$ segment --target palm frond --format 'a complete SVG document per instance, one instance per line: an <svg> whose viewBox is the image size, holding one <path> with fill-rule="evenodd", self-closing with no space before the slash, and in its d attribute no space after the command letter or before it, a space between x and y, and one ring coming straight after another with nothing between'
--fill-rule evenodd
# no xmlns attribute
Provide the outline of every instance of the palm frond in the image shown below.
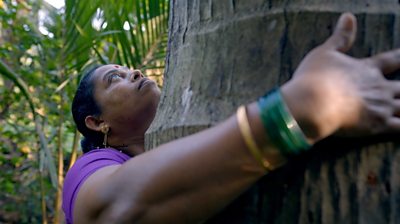
<svg viewBox="0 0 400 224"><path fill-rule="evenodd" d="M57 175L56 171L55 164L52 154L47 146L47 141L42 130L40 122L37 114L36 107L34 101L34 96L29 92L27 84L21 79L19 75L13 72L5 63L0 60L0 74L13 82L20 90L24 96L27 100L33 116L36 131L39 136L40 143L46 157L46 160L42 160L42 162L45 161L49 171L50 176L53 186L56 186L57 182Z"/></svg>
<svg viewBox="0 0 400 224"><path fill-rule="evenodd" d="M113 2L102 0L87 1L83 4L84 1L79 1L67 0L66 7L66 22L70 22L66 32L66 39L64 51L65 57L68 61L76 59L79 54L82 60L90 60L90 57L97 56L97 60L101 63L112 63L123 64L129 67L142 68L151 61L149 57L155 53L155 47L164 47L164 45L159 45L160 37L164 35L166 30L166 25L168 0L130 0ZM97 30L93 28L92 24L94 20L100 21L101 25ZM166 51L157 51L158 55Z"/></svg>

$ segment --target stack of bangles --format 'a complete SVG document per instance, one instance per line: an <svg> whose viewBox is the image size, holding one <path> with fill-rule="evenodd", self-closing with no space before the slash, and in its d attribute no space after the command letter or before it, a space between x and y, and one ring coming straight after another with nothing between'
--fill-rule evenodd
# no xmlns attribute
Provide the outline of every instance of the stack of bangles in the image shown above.
<svg viewBox="0 0 400 224"><path fill-rule="evenodd" d="M296 155L310 148L310 144L308 143L306 138L296 121L291 114L287 106L283 100L279 89L274 89L274 90L265 95L258 100L258 105L260 113L260 117L267 134L267 138L270 139L272 144L284 155ZM237 118L240 130L246 145L253 156L268 172L272 169L271 165L263 156L263 152L257 145L252 135L246 112L245 106L240 106L237 111Z"/></svg>

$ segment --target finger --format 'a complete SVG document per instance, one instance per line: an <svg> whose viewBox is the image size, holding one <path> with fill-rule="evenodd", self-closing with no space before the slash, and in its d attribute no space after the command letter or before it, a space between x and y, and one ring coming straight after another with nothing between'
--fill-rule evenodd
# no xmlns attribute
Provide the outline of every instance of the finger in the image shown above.
<svg viewBox="0 0 400 224"><path fill-rule="evenodd" d="M348 51L352 46L354 42L356 35L357 26L356 23L356 18L350 13L345 13L340 16L340 17L333 33L322 46L327 48L344 52Z"/></svg>
<svg viewBox="0 0 400 224"><path fill-rule="evenodd" d="M378 67L385 75L387 75L396 71L400 69L400 49L389 51L374 56L370 58L370 59L374 65Z"/></svg>

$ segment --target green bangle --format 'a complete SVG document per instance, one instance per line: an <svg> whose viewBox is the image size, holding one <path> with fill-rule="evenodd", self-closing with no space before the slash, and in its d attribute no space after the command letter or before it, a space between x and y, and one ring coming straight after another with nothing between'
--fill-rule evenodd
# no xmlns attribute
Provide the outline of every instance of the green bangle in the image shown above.
<svg viewBox="0 0 400 224"><path fill-rule="evenodd" d="M269 138L271 139L272 143L284 153L289 155L294 154L298 154L303 151L307 150L310 146L305 136L296 121L290 113L288 108L283 99L279 89L275 89L259 99L258 104L260 111L260 116L261 120Z"/></svg>

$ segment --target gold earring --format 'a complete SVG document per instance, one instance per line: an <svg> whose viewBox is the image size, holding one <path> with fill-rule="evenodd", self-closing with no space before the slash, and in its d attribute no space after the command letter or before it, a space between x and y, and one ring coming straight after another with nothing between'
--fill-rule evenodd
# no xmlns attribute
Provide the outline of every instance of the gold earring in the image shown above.
<svg viewBox="0 0 400 224"><path fill-rule="evenodd" d="M103 144L104 148L107 148L107 141L109 129L110 128L106 125L105 125L101 127L101 130L104 135Z"/></svg>

